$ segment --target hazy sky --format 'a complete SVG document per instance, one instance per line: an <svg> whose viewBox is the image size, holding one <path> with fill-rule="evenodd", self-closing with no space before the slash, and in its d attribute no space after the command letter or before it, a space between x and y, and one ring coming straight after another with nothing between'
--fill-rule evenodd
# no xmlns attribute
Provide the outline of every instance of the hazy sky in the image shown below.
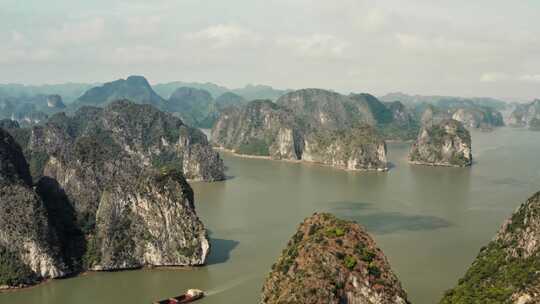
<svg viewBox="0 0 540 304"><path fill-rule="evenodd" d="M262 83L284 88L319 87L345 91L359 91L380 94L395 91L411 93L527 98L540 97L540 1L455 0L449 1L427 0L392 1L328 0L315 1L299 0L142 0L131 1L105 0L80 1L72 0L0 0L0 83L17 82L37 84L67 82L96 82L107 81L133 74L145 75L151 83L179 80L188 81L210 81L232 87L242 86L248 83Z"/></svg>

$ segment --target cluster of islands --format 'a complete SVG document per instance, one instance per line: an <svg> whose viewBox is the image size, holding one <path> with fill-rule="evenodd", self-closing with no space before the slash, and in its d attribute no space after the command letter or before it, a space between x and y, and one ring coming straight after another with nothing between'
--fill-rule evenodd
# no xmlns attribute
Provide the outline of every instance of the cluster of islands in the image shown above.
<svg viewBox="0 0 540 304"><path fill-rule="evenodd" d="M212 84L176 82L151 86L142 75L103 84L75 84L38 87L0 84L0 290L10 290L34 285L47 280L73 276L89 271L110 271L148 267L204 265L211 249L206 228L197 215L191 181L213 182L227 180L226 168L219 152L226 150L242 156L321 164L345 170L368 171L391 171L386 143L394 141L412 142L407 161L412 165L466 167L473 166L471 128L488 132L503 125L540 132L540 100L513 105L496 99L409 95L394 93L379 97L364 93L346 95L324 89L277 90L263 85L232 90ZM301 223L274 265L267 265L270 271L262 288L260 303L411 303L384 254L362 226L327 213L316 213ZM440 303L537 303L540 296L540 192L521 206L503 225L490 243L481 248L477 258L455 287L445 293ZM200 129L211 129L210 140Z"/></svg>

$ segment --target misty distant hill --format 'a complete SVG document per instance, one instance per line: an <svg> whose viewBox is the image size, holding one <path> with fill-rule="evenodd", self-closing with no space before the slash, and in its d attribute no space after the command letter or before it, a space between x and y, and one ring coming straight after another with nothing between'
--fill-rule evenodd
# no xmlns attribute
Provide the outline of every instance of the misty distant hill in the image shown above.
<svg viewBox="0 0 540 304"><path fill-rule="evenodd" d="M443 108L473 108L478 106L487 107L491 107L497 110L503 110L507 107L507 102L498 99L487 97L474 97L470 98L450 96L424 95L410 95L399 92L393 92L379 97L380 100L388 102L399 101L408 106L415 106L416 104L425 103L431 104Z"/></svg>
<svg viewBox="0 0 540 304"><path fill-rule="evenodd" d="M153 88L159 95L166 99L167 99L178 89L184 87L188 87L207 91L215 98L228 92L236 94L247 100L264 99L277 100L277 99L292 90L288 90L276 89L270 86L264 85L255 85L249 84L242 88L230 89L226 87L212 83L187 82L178 81L172 82L154 85Z"/></svg>
<svg viewBox="0 0 540 304"><path fill-rule="evenodd" d="M176 82L163 83L157 84L153 86L153 89L161 96L166 99L169 99L171 96L178 88L187 87L208 91L214 98L226 92L231 91L227 88L210 82L204 83L194 82L190 82L174 81Z"/></svg>
<svg viewBox="0 0 540 304"><path fill-rule="evenodd" d="M138 104L150 104L160 108L166 101L154 91L147 80L147 79L142 76L130 76L126 79L120 79L106 83L101 86L94 87L85 92L85 93L74 102L73 106L77 108L81 106L103 106L120 99L127 99Z"/></svg>
<svg viewBox="0 0 540 304"><path fill-rule="evenodd" d="M17 84L0 84L0 97L25 98L31 98L37 95L60 95L64 103L69 103L80 97L84 92L93 87L99 84L79 83L64 83L62 84L29 85Z"/></svg>

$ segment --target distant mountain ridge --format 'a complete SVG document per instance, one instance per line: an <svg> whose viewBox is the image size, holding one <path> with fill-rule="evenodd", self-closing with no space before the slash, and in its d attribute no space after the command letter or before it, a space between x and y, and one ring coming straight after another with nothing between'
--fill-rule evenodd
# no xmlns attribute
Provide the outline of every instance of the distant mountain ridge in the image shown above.
<svg viewBox="0 0 540 304"><path fill-rule="evenodd" d="M204 83L196 82L188 82L177 81L173 82L156 84L151 87L161 96L166 99L170 98L173 93L178 89L182 87L189 87L207 91L215 98L228 92L236 94L247 100L264 99L276 100L283 95L291 91L290 89L276 89L267 85L257 85L249 84L241 88L232 89L216 84L208 82Z"/></svg>
<svg viewBox="0 0 540 304"><path fill-rule="evenodd" d="M380 100L389 102L394 101L400 101L407 105L411 105L421 103L427 103L442 107L461 107L484 106L492 107L498 110L505 109L508 103L502 100L489 97L473 97L469 98L465 97L431 95L410 95L400 92L393 92L379 97Z"/></svg>
<svg viewBox="0 0 540 304"><path fill-rule="evenodd" d="M73 103L74 108L86 105L95 106L105 105L120 99L128 99L134 103L143 104L150 104L160 108L166 101L154 91L147 80L147 79L142 76L130 76L125 79L120 79L106 83L101 86L93 87L87 91Z"/></svg>
<svg viewBox="0 0 540 304"><path fill-rule="evenodd" d="M37 95L60 95L65 103L70 103L79 97L90 88L100 85L100 83L64 83L60 84L29 85L19 84L0 84L0 97L28 98Z"/></svg>

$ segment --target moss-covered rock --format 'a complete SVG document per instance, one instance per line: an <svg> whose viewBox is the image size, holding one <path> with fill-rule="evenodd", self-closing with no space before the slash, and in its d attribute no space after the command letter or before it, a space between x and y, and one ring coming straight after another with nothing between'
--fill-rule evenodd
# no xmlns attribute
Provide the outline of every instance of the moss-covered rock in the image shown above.
<svg viewBox="0 0 540 304"><path fill-rule="evenodd" d="M44 279L60 277L70 272L64 263L60 250L61 244L54 229L50 224L46 207L41 199L32 188L32 181L26 161L20 148L8 133L0 128L0 285L6 285L10 287L17 287L36 283Z"/></svg>
<svg viewBox="0 0 540 304"><path fill-rule="evenodd" d="M104 270L133 268L145 266L171 266L200 265L204 263L209 250L209 243L206 237L206 230L194 211L193 191L180 172L175 170L167 170L160 172L148 172L139 177L136 182L129 184L120 184L110 187L102 194L96 217L96 231L91 250L86 257L89 269Z"/></svg>
<svg viewBox="0 0 540 304"><path fill-rule="evenodd" d="M408 303L407 296L396 276L391 269L387 259L363 227L353 222L341 220L329 214L314 214L314 215L304 220L274 265L264 284L260 303L268 304L275 303L336 303L356 303L401 304Z"/></svg>
<svg viewBox="0 0 540 304"><path fill-rule="evenodd" d="M502 303L509 303L530 304L537 303L540 298L540 192L534 195L515 212L503 225L495 237L486 247L482 248L479 254L462 279L460 279L456 287L446 292L440 304L483 303L489 304Z"/></svg>
<svg viewBox="0 0 540 304"><path fill-rule="evenodd" d="M276 159L299 160L314 162L350 170L387 170L386 149L384 141L377 131L375 126L370 126L369 122L377 125L370 108L387 107L368 94L360 94L350 97L327 91L315 89L306 89L289 93L283 96L275 103L268 100L255 100L240 108L229 108L224 110L212 131L212 141L218 146L242 154L266 156ZM392 121L394 112L387 110Z"/></svg>
<svg viewBox="0 0 540 304"><path fill-rule="evenodd" d="M450 119L446 119L439 123L425 124L422 128L415 143L412 146L409 153L409 161L414 164L437 166L465 167L472 165L472 152L470 132L458 121Z"/></svg>

